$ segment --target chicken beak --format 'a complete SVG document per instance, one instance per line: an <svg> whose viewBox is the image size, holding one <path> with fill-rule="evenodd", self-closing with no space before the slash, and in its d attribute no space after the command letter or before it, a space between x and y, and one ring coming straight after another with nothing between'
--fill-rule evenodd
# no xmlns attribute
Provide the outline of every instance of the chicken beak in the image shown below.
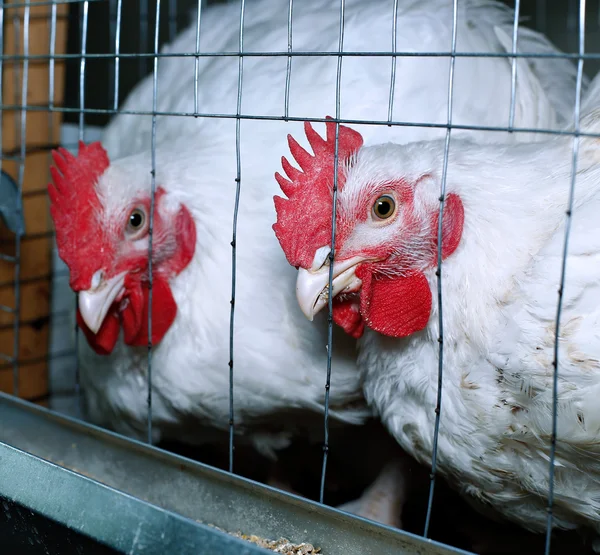
<svg viewBox="0 0 600 555"><path fill-rule="evenodd" d="M300 268L297 280L296 289L297 300L302 311L309 321L313 320L314 316L328 304L329 276L329 265L324 264L317 270L308 270ZM356 266L367 259L361 257L355 257L339 262L334 262L332 283L333 297L341 293L348 293L357 291L363 282L355 275Z"/></svg>
<svg viewBox="0 0 600 555"><path fill-rule="evenodd" d="M126 272L121 273L109 279L102 279L97 271L92 280L92 287L85 291L79 292L79 309L82 319L90 330L95 334L98 332L111 306L124 289L124 280Z"/></svg>

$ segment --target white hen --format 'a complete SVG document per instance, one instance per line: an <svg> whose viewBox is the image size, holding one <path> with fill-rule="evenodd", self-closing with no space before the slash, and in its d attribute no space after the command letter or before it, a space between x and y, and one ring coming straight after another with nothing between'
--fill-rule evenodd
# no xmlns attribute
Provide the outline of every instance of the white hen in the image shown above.
<svg viewBox="0 0 600 555"><path fill-rule="evenodd" d="M169 206L181 204L192 214L198 238L190 265L169 281L177 307L177 317L154 351L154 439L169 438L196 443L210 440L210 430L228 428L229 303L231 278L231 229L236 173L236 121L230 118L158 116L157 121L157 185L165 190ZM278 248L269 226L274 217L272 176L283 148L283 129L299 130L299 122L247 120L241 121L241 201L238 221L235 356L235 428L267 454L287 444L291 434L304 426L321 440L327 334L301 320L287 294L295 277ZM143 437L146 420L146 349L132 348L119 339L110 356L96 356L83 340L81 372L91 418L123 432ZM138 194L148 195L150 184L151 117L121 114L108 127L102 140L112 162L97 184L107 218L112 218ZM502 126L508 124L511 87L511 63L507 58L458 58L456 62L454 88L454 122L463 125ZM575 68L569 61L539 58L532 65L519 58L515 102L515 127L546 128L562 125L571 110ZM397 57L393 121L446 123L449 57ZM387 119L391 69L389 56L351 56L343 58L339 115L345 119ZM335 113L337 56L298 56L291 61L289 117L319 117L324 113ZM451 45L452 3L440 0L401 3L398 12L397 52L449 52ZM512 12L496 2L476 0L459 3L457 51L505 54L511 48ZM250 56L245 58L241 110L244 115L283 117L284 113L287 57ZM389 51L392 44L392 1L346 1L344 45L345 52ZM235 55L198 58L198 113L236 115L239 58ZM339 36L339 6L328 0L308 0L294 4L293 39L294 51L337 52ZM287 51L288 30L286 10L272 0L247 3L244 24L244 51L249 52ZM360 381L354 367L353 348L336 337L331 396L334 417L359 424L369 414L360 404ZM159 60L157 110L165 112L194 112L194 57L166 57ZM208 8L202 14L200 52L238 52L239 6L230 4ZM373 142L389 137L399 142L435 137L445 132L437 128L366 126L363 134ZM132 91L121 110L152 110L153 81L150 75ZM542 36L521 27L518 50L547 53L556 51ZM196 28L195 21L163 52L189 54L195 52ZM532 139L524 134L475 133L481 141ZM107 279L115 268L99 268Z"/></svg>
<svg viewBox="0 0 600 555"><path fill-rule="evenodd" d="M562 136L527 145L486 146L459 139L450 142L445 199L442 253L444 348L443 396L438 449L438 467L467 498L485 510L498 513L535 532L546 529L552 408L554 336L573 154L571 137ZM340 131L340 169L333 289L345 309L337 314L338 322L360 339L358 362L364 377L364 393L401 446L423 463L431 465L438 377L437 245L439 200L445 141L362 147L359 134L343 126ZM581 138L562 309L558 358L558 435L554 497L554 525L561 528L600 531L600 414L597 401L600 390L599 280L600 248L600 145L597 138ZM333 165L333 144L324 145L307 126L317 159L300 158L304 172L291 175L292 183L279 179L289 200L277 199L278 219L275 229L291 265L301 266L297 286L299 302L310 319L326 304L321 297L327 290L329 265L322 265L330 249L319 234L323 224L310 218L331 212L331 195L325 171ZM596 80L584 105L589 111L580 125L587 133L600 133L600 98ZM295 229L296 222L312 222Z"/></svg>

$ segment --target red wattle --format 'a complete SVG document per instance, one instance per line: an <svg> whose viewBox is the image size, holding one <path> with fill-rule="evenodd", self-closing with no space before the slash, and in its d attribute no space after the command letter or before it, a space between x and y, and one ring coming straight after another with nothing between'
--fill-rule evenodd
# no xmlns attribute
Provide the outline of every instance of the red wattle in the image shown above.
<svg viewBox="0 0 600 555"><path fill-rule="evenodd" d="M406 337L425 328L431 314L432 298L430 287L425 275L421 272L415 272L404 277L396 277L392 278L385 275L372 274L372 265L363 264L357 268L356 274L362 282L360 301L360 312L367 326L383 335L394 337Z"/></svg>
<svg viewBox="0 0 600 555"><path fill-rule="evenodd" d="M442 233L442 259L446 259L449 256L458 248L462 235L464 224L464 206L459 196L453 192L447 195L443 214ZM432 264L437 265L438 226L439 222L439 212L436 212L432 219L431 232L434 238L435 258Z"/></svg>
<svg viewBox="0 0 600 555"><path fill-rule="evenodd" d="M149 342L148 337L148 319L149 289L147 283L140 283L135 291L130 291L130 303L122 313L122 323L124 331L124 340L127 345L136 346L147 346ZM152 344L157 345L162 339L175 319L177 312L177 306L168 283L163 278L156 276L153 282L152 315Z"/></svg>
<svg viewBox="0 0 600 555"><path fill-rule="evenodd" d="M121 325L123 326L125 344L132 346L148 346L148 311L149 291L147 283L138 282L128 288L128 306L120 313L116 304L110 310L97 334L95 334L87 327L78 310L77 315L77 323L82 330L89 344L96 353L102 355L107 355L112 352L118 339ZM159 277L155 277L153 288L152 345L157 345L162 339L174 321L178 310L169 285L165 280Z"/></svg>
<svg viewBox="0 0 600 555"><path fill-rule="evenodd" d="M83 332L89 344L96 353L102 355L107 355L111 353L115 346L118 339L120 328L120 324L116 309L113 307L106 316L97 334L94 334L86 325L78 309L77 311L76 318L77 323Z"/></svg>
<svg viewBox="0 0 600 555"><path fill-rule="evenodd" d="M356 339L360 338L364 332L364 322L360 313L360 306L356 299L340 301L334 299L333 309L332 313L334 322L342 328L347 333Z"/></svg>

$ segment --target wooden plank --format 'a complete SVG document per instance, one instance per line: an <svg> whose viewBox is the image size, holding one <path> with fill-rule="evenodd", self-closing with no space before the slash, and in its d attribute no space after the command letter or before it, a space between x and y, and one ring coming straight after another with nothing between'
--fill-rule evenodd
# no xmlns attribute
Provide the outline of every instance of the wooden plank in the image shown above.
<svg viewBox="0 0 600 555"><path fill-rule="evenodd" d="M30 364L25 362L20 369L19 376L19 397L26 399L33 399L48 396L47 371L47 362L41 362ZM13 389L13 378L12 369L0 369L0 390L11 393Z"/></svg>
<svg viewBox="0 0 600 555"><path fill-rule="evenodd" d="M47 350L40 350L39 345L47 346L49 335L49 314L30 323L21 321L20 330L19 353L19 360L28 360L47 355ZM0 352L12 352L13 332L12 325L5 327L0 327Z"/></svg>
<svg viewBox="0 0 600 555"><path fill-rule="evenodd" d="M0 353L13 357L17 354L19 363L19 396L29 399L48 395L48 365L51 276L52 221L49 216L47 195L43 193L49 180L50 157L47 146L58 144L60 137L61 112L52 111L50 104L61 106L64 98L65 61L59 59L54 62L53 95L49 89L51 69L50 59L30 60L28 64L26 105L41 107L39 111L20 111L26 63L22 60L4 61L2 69L2 97L4 105L16 105L16 109L4 110L2 114L2 150L5 157L1 168L15 179L19 176L19 162L9 158L20 156L22 141L26 148L22 188L24 193L23 202L26 235L21 240L20 267L21 299L18 315L0 310ZM30 7L28 56L49 56L52 6L45 5ZM4 1L4 56L24 56L24 7L11 8L9 4L21 1ZM15 264L0 259L0 304L15 308ZM57 5L55 54L60 55L66 53L68 4ZM15 237L0 224L0 252L7 255L15 255ZM0 390L13 394L12 368L0 365ZM18 323L19 335L18 353L13 352L15 319ZM25 133L21 138L21 126L24 117Z"/></svg>
<svg viewBox="0 0 600 555"><path fill-rule="evenodd" d="M23 283L21 286L21 296L31 301L21 304L21 310L20 321L24 322L47 318L49 314L48 308L50 300L50 280L48 276L44 278L30 283ZM0 304L5 306L14 307L14 287L10 286L2 286L0 289ZM13 315L4 311L0 311L0 327L13 326ZM8 351L0 350L3 354L12 354L12 346Z"/></svg>

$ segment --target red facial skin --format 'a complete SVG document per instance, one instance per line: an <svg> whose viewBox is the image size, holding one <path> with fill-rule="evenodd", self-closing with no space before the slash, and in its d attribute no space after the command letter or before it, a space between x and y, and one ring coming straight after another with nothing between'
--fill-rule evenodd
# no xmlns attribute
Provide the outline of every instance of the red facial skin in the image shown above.
<svg viewBox="0 0 600 555"><path fill-rule="evenodd" d="M348 333L357 338L361 336L365 325L384 335L394 337L406 337L425 328L430 318L432 303L432 293L423 269L410 268L410 262L386 257L389 245L379 252L375 251L370 255L376 258L383 258L382 262L363 263L358 265L355 274L362 281L359 312L363 329L359 327L356 316L347 317L347 309L334 314L335 321ZM458 195L448 194L444 212L442 236L442 260L452 254L459 245L464 222L464 207ZM430 217L430 240L431 248L429 268L437 266L437 246L439 214L436 210ZM409 212L413 210L411 195L402 202L405 210L408 214L404 220L410 222L415 217ZM398 265L409 269L395 275L389 270ZM409 223L404 232L410 235L413 224ZM406 241L407 237L403 235L402 240Z"/></svg>
<svg viewBox="0 0 600 555"><path fill-rule="evenodd" d="M124 292L116 298L97 333L93 333L86 325L78 310L77 321L92 348L99 354L110 354L114 348L122 326L125 344L133 346L145 346L149 344L148 327L149 298L148 253L134 248L133 242L147 238L150 207L149 195L135 199L130 208L114 218L103 213L103 207L96 192L96 184L109 165L108 157L98 142L87 146L80 142L79 157L74 157L62 148L54 152L53 156L58 169L52 168L53 183L48 186L59 254L70 269L70 287L76 292L89 290L95 272L101 269L106 280L125 271ZM192 216L184 205L176 213L165 215L161 208L166 192L159 186L155 196L153 238L152 344L156 345L161 341L175 319L177 308L169 283L170 279L180 273L193 258L196 241L196 230ZM145 226L131 237L126 233L129 216L134 208L146 213Z"/></svg>
<svg viewBox="0 0 600 555"><path fill-rule="evenodd" d="M195 225L187 208L183 205L173 219L163 220L158 211L165 190L158 188L155 200L153 256L152 345L158 345L174 321L177 311L177 307L168 281L181 272L193 257L196 239ZM148 265L146 252L123 256L115 262L113 275L126 271L124 286L125 293L117 299L109 311L98 333L94 334L84 323L78 311L77 321L92 348L99 354L110 354L118 339L120 328L123 328L125 344L132 346L149 346L148 325L149 297ZM135 203L136 207L144 206L148 214L150 210L150 199L146 198ZM164 232L170 228L176 230L174 240ZM147 236L147 232L139 238Z"/></svg>
<svg viewBox="0 0 600 555"><path fill-rule="evenodd" d="M386 336L405 337L425 328L431 315L432 295L424 270L436 266L439 212L436 208L429 216L429 237L427 242L431 251L424 261L401 260L396 253L403 252L399 245L410 244L411 236L422 232L423 226L414 212L414 192L426 175L411 184L403 180L365 187L363 195L356 200L350 214L340 210L336 220L336 261L346 260L358 255L374 260L357 265L355 274L362 282L360 291L353 295L338 296L333 303L333 320L355 339L363 335L365 325ZM299 172L283 158L282 164L290 182L277 173L276 177L287 199L274 197L278 220L273 227L290 264L310 270L317 249L331 242L332 183L335 123L327 123L327 141L322 140L307 122L305 130L315 156L311 156L290 137L290 149L303 171ZM366 221L375 202L383 192L392 192L402 209L395 217L402 217L401 235L391 243L372 246L359 252L352 252L345 246L357 223ZM448 194L445 201L442 235L442 259L449 257L459 245L464 225L464 207L458 194ZM338 171L338 190L344 190L344 172L339 171L341 164L348 164L362 146L362 136L350 129L340 125L338 153L340 165Z"/></svg>

